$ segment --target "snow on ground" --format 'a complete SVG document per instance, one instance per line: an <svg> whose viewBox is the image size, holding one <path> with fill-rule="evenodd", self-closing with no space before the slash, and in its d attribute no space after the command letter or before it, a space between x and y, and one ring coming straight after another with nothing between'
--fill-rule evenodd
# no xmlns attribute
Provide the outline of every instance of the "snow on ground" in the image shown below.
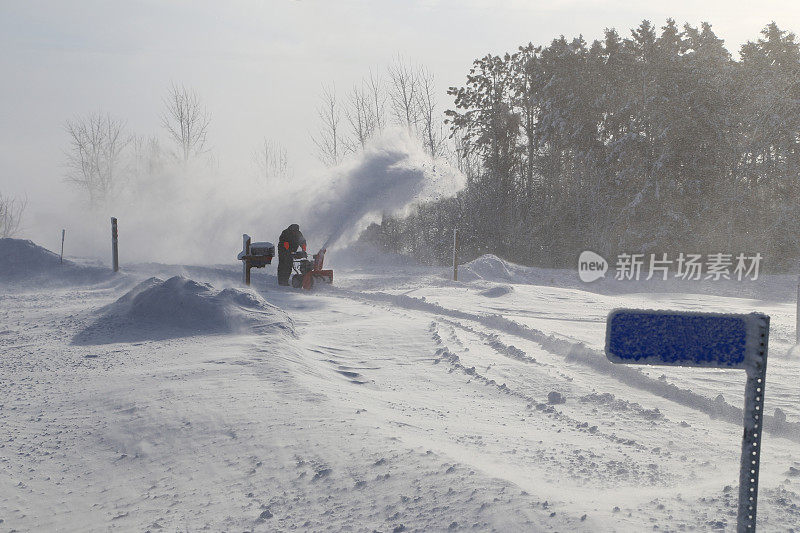
<svg viewBox="0 0 800 533"><path fill-rule="evenodd" d="M446 270L391 263L366 254L342 269L331 254L337 284L308 293L277 287L271 270L254 272L251 289L239 287L240 265L212 267L134 265L111 279L97 273L97 283L39 287L15 280L7 263L0 284L0 422L6 433L0 440L0 529L60 531L143 530L336 531L669 531L735 530L741 428L735 418L743 397L744 375L736 371L610 367L601 354L606 312L617 306L764 312L772 316L766 406L769 415L779 406L787 419L773 418L764 437L758 520L763 531L800 531L799 359L787 355L794 336L793 280L777 278L735 293L735 287L669 287L671 291L645 292L643 286L582 285L565 272L525 269L488 256L461 271L475 276L457 284L446 280Z"/></svg>
<svg viewBox="0 0 800 533"><path fill-rule="evenodd" d="M9 288L13 283L15 287L24 286L47 286L85 284L93 284L112 279L112 274L108 269L94 265L78 264L69 260L62 260L59 255L34 244L30 241L7 238L1 238L0 243L0 282Z"/></svg>
<svg viewBox="0 0 800 533"><path fill-rule="evenodd" d="M291 319L282 310L268 303L256 294L232 288L216 291L210 284L197 282L180 276L174 276L165 281L155 277L143 281L113 303L100 310L98 319L77 335L73 342L80 344L103 344L220 333L241 333L256 331L266 333L271 329L277 329L293 335L294 331Z"/></svg>

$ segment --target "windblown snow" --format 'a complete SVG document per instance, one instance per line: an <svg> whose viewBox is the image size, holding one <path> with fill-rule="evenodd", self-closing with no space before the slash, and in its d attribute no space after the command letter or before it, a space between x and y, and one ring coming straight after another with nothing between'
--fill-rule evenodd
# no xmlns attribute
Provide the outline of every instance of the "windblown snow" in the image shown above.
<svg viewBox="0 0 800 533"><path fill-rule="evenodd" d="M85 265L80 265L68 260L62 260L59 255L35 244L31 241L7 238L2 238L0 242L0 283L35 283L48 285L96 283L111 277L108 269Z"/></svg>
<svg viewBox="0 0 800 533"><path fill-rule="evenodd" d="M390 131L369 142L364 151L354 158L346 161L333 171L334 175L325 181L314 191L307 218L312 233L327 236L322 247L326 248L337 243L347 234L351 241L369 221L370 216L379 220L381 215L401 213L415 203L440 199L453 196L466 185L464 176L443 160L435 160L426 154L420 144L403 131Z"/></svg>
<svg viewBox="0 0 800 533"><path fill-rule="evenodd" d="M571 272L525 268L487 255L459 269L470 281L449 282L448 270L411 265L351 247L352 269L333 263L337 284L310 292L277 287L272 269L253 271L253 287L240 287L241 266L129 265L113 277L97 268L92 283L63 282L77 265L53 263L51 254L23 241L0 241L0 253L17 249L51 261L37 276L62 282L47 285L24 277L16 259L0 265L0 529L22 531L503 531L716 531L735 530L744 382L744 371L613 365L603 355L605 316L615 307L764 313L772 317L758 511L759 530L800 531L800 360L794 355L794 279L767 275L754 286L656 285L656 292L608 279L586 286Z"/></svg>

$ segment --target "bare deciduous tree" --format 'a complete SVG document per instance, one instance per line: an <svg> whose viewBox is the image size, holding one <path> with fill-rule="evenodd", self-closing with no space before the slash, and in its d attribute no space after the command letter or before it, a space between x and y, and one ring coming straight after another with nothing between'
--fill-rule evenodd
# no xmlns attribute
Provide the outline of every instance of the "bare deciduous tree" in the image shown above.
<svg viewBox="0 0 800 533"><path fill-rule="evenodd" d="M162 125L166 129L177 146L179 158L187 163L191 158L203 153L205 147L208 127L210 122L210 115L196 93L182 85L172 85L169 93L164 102L166 109L162 117Z"/></svg>
<svg viewBox="0 0 800 533"><path fill-rule="evenodd" d="M361 85L356 85L348 95L345 110L345 116L350 127L352 138L346 144L349 151L355 151L359 149L364 149L368 140L376 134L380 133L385 127L386 120L385 111L385 97L383 85L379 76L370 71L369 77L362 80Z"/></svg>
<svg viewBox="0 0 800 533"><path fill-rule="evenodd" d="M270 183L276 181L284 181L290 178L292 173L288 163L287 151L281 144L275 141L264 139L261 145L253 152L253 158L257 168L257 175L259 180L265 183Z"/></svg>
<svg viewBox="0 0 800 533"><path fill-rule="evenodd" d="M435 87L434 78L432 74L424 68L420 68L418 72L418 78L417 107L420 119L419 120L424 144L431 157L435 158L443 153L445 136L443 132L443 124L437 110L435 94Z"/></svg>
<svg viewBox="0 0 800 533"><path fill-rule="evenodd" d="M24 212L27 206L27 199L20 200L13 198L4 196L0 193L0 238L9 238L15 236L19 231Z"/></svg>
<svg viewBox="0 0 800 533"><path fill-rule="evenodd" d="M418 74L410 64L406 64L399 55L388 68L388 72L390 83L388 89L392 112L398 125L407 128L409 132L414 132L419 119L418 96L420 82Z"/></svg>
<svg viewBox="0 0 800 533"><path fill-rule="evenodd" d="M312 139L316 146L318 158L328 166L334 166L340 162L344 154L345 149L341 129L341 115L334 87L328 88L324 86L321 97L321 103L317 110L321 123L320 131L317 136L312 135Z"/></svg>
<svg viewBox="0 0 800 533"><path fill-rule="evenodd" d="M116 181L121 176L122 153L132 139L125 132L125 122L112 117L107 113L99 112L67 121L66 129L70 139L69 149L66 154L68 170L66 180L87 190L90 205L95 206L107 199Z"/></svg>
<svg viewBox="0 0 800 533"><path fill-rule="evenodd" d="M385 102L386 101L385 88L379 74L373 73L371 69L369 76L364 83L366 92L369 100L369 115L373 125L373 129L374 133L379 133L384 130L386 125Z"/></svg>
<svg viewBox="0 0 800 533"><path fill-rule="evenodd" d="M138 178L146 177L151 178L155 176L163 169L164 163L164 152L157 138L151 137L135 136L132 141L133 151L133 165L131 170L132 174Z"/></svg>
<svg viewBox="0 0 800 533"><path fill-rule="evenodd" d="M349 147L351 151L364 148L368 140L372 135L375 127L371 111L370 96L365 87L354 86L352 90L349 94L345 110L345 114L352 133L352 141Z"/></svg>

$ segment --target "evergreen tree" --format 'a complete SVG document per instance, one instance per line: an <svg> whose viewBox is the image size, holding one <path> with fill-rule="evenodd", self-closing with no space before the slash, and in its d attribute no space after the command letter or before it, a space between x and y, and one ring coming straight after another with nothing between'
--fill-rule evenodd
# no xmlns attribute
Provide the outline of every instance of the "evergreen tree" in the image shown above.
<svg viewBox="0 0 800 533"><path fill-rule="evenodd" d="M405 220L388 219L369 232L372 239L430 262L446 262L453 227L460 227L465 258L491 252L516 262L570 268L581 250L592 249L612 258L618 253L736 252L763 253L767 268L794 268L800 251L800 54L795 35L770 22L757 40L746 43L735 61L709 23L680 26L671 18L659 29L645 20L624 39L615 29L605 29L604 39L589 44L580 36L570 40L562 35L543 48L529 42L512 54L488 55L474 62L464 86L449 89L456 108L446 112L462 169L467 170L467 188L457 198L421 207Z"/></svg>

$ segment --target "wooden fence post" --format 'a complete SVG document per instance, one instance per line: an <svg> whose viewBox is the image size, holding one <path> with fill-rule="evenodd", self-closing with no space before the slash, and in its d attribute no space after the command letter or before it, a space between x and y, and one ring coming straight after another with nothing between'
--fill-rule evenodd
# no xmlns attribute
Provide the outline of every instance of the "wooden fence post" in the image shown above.
<svg viewBox="0 0 800 533"><path fill-rule="evenodd" d="M798 276L797 298L796 305L796 344L800 344L800 276Z"/></svg>
<svg viewBox="0 0 800 533"><path fill-rule="evenodd" d="M458 238L457 229L454 229L453 236L453 280L458 282Z"/></svg>
<svg viewBox="0 0 800 533"><path fill-rule="evenodd" d="M112 230L112 267L114 272L118 272L119 268L118 251L118 237L117 218L113 217L111 218Z"/></svg>

